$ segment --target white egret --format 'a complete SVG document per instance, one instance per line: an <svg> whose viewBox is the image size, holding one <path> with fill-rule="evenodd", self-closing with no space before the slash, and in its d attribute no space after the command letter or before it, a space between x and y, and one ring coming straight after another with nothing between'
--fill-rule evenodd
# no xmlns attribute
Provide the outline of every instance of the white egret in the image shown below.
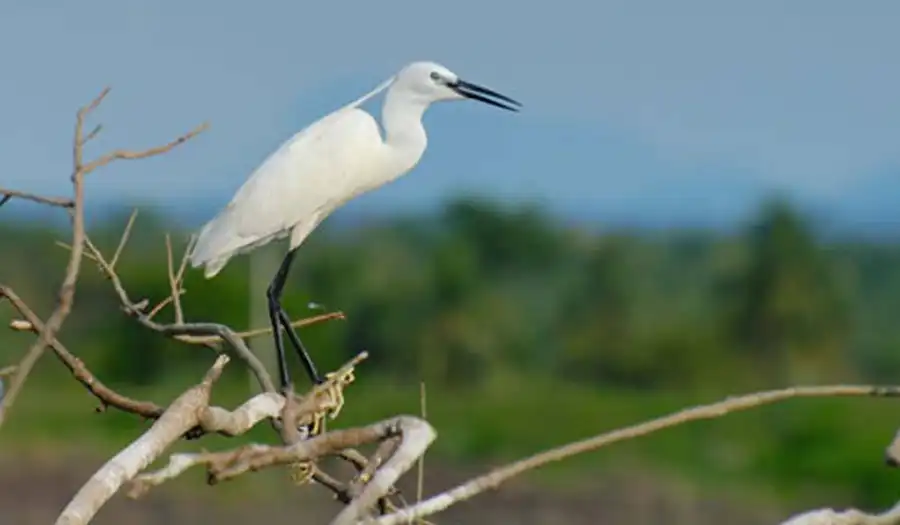
<svg viewBox="0 0 900 525"><path fill-rule="evenodd" d="M413 62L368 94L311 124L286 141L258 167L221 212L201 229L190 255L192 267L205 266L205 278L213 278L233 256L245 253L277 239L289 237L289 249L266 292L282 387L291 383L285 360L281 327L285 330L312 381L317 384L322 381L309 355L291 326L289 317L280 304L284 284L297 249L307 236L333 211L351 199L394 180L410 171L419 161L427 145L426 133L421 120L425 111L433 102L472 99L513 111L522 104L489 89L465 81L443 66L433 62ZM387 88L379 123L359 105Z"/></svg>

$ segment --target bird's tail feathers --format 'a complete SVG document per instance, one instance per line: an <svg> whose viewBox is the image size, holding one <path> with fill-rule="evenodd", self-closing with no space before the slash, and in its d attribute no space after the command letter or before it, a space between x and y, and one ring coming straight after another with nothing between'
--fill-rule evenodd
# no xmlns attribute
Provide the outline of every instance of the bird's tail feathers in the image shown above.
<svg viewBox="0 0 900 525"><path fill-rule="evenodd" d="M226 239L222 237L219 221L213 220L205 225L197 235L193 236L193 243L189 258L192 268L205 267L204 275L208 279L216 275L228 261L232 254Z"/></svg>
<svg viewBox="0 0 900 525"><path fill-rule="evenodd" d="M204 278L209 279L214 277L222 270L229 260L229 256L213 260L206 263L204 270Z"/></svg>

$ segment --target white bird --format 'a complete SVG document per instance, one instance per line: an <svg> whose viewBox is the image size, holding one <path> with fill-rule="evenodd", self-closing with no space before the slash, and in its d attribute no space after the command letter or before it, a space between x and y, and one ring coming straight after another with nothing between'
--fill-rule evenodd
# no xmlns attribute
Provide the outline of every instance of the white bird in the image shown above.
<svg viewBox="0 0 900 525"><path fill-rule="evenodd" d="M190 259L193 267L205 266L205 278L215 277L233 256L245 253L275 240L289 236L289 249L267 291L268 303L282 386L290 384L280 328L284 329L314 384L322 381L310 357L290 324L290 319L279 303L287 275L297 249L308 235L332 212L351 199L388 183L407 173L418 163L426 148L427 138L422 122L423 114L433 102L472 99L513 111L522 104L489 89L464 81L448 69L434 62L413 62L368 94L311 124L286 141L257 168L222 211L202 228L191 251ZM379 128L378 122L359 105L386 89Z"/></svg>

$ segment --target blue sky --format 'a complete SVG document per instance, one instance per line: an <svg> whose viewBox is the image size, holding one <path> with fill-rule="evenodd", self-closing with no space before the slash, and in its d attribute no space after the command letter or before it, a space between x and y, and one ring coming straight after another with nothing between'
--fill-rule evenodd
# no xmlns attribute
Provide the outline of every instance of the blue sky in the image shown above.
<svg viewBox="0 0 900 525"><path fill-rule="evenodd" d="M471 103L440 104L426 114L431 146L413 174L352 204L356 210L391 211L427 207L458 192L484 193L510 199L540 200L562 213L658 224L725 222L742 217L760 196L771 190L787 191L825 215L863 223L897 223L900 215L893 204L900 195L900 73L895 58L900 45L900 4L895 1L759 0L738 3L713 0L482 2L476 0L343 2L161 0L121 2L95 0L91 2L6 2L0 9L0 45L5 51L0 89L0 154L4 160L0 185L51 193L67 192L73 112L108 83L114 90L97 116L106 128L95 148L146 146L162 142L206 120L213 126L204 136L171 156L112 167L93 176L88 190L95 203L145 203L197 223L223 205L256 164L297 129L372 88L409 60L437 60L467 79L493 87L526 103L525 112L515 115Z"/></svg>

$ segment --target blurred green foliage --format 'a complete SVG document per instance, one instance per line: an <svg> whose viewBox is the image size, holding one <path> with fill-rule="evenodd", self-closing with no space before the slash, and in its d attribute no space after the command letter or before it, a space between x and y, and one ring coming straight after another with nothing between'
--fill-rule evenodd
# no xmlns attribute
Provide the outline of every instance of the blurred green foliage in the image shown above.
<svg viewBox="0 0 900 525"><path fill-rule="evenodd" d="M900 246L850 241L822 243L809 223L786 202L768 201L739 236L690 232L592 231L566 226L532 205L508 206L477 199L451 201L434 217L400 217L347 231L318 230L302 248L286 291L285 307L297 317L316 314L305 307L310 300L347 313L347 321L318 324L300 331L321 369L333 369L363 348L369 352L339 425L361 423L400 412L417 412L419 381L428 384L430 418L441 432L434 454L457 460L507 459L722 396L797 383L896 382L900 376L900 329L893 319L900 306ZM667 432L556 469L561 472L583 472L619 460L675 470L704 483L756 483L785 496L825 490L845 495L848 503L885 505L895 500L900 478L879 460L899 421L891 400L800 400ZM141 328L121 313L107 281L88 263L77 291L76 310L60 336L106 383L162 403L198 378L213 359L208 351L175 343ZM93 401L48 358L41 364L1 440L40 443L77 436L99 443L121 443L143 424L126 415L106 414L86 424L82 410ZM42 314L50 310L67 252L53 243L68 234L32 224L0 225L0 281L10 284ZM189 270L184 301L188 319L217 321L248 329L251 298L248 257L239 257L211 282ZM167 230L182 247L189 233L143 212L118 269L131 296L156 301L168 295L163 237ZM215 394L222 403L239 402L251 387L246 372L233 365ZM125 217L113 217L91 229L96 243L112 251ZM14 361L31 336L1 331L2 365ZM12 316L8 306L0 303L0 320Z"/></svg>

